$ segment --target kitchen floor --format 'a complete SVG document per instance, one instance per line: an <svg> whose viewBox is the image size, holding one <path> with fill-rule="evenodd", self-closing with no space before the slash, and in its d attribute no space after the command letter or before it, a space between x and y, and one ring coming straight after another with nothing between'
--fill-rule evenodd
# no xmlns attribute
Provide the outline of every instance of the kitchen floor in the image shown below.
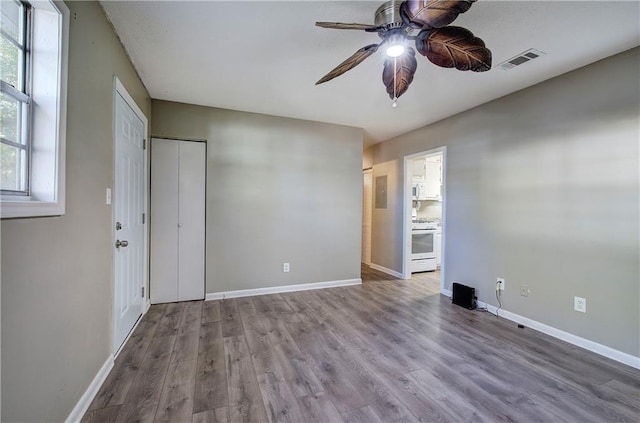
<svg viewBox="0 0 640 423"><path fill-rule="evenodd" d="M363 285L204 302L200 301L153 305L135 330L84 417L83 422L136 421L201 422L354 422L429 421L452 422L468 421L571 422L638 421L640 410L640 371L633 369L527 328L519 329L514 323L485 312L467 310L452 304L450 299L439 294L437 273L418 273L410 280L400 280L363 266Z"/></svg>
<svg viewBox="0 0 640 423"><path fill-rule="evenodd" d="M435 271L414 273L413 273L410 281L416 282L420 284L424 287L426 295L432 295L439 294L440 292L441 271L439 269ZM361 276L363 283L370 282L395 281L403 281L403 280L371 268L367 265L361 262Z"/></svg>
<svg viewBox="0 0 640 423"><path fill-rule="evenodd" d="M413 281L424 283L427 287L435 289L439 294L440 290L441 273L439 269L435 271L425 272L413 273L411 279Z"/></svg>

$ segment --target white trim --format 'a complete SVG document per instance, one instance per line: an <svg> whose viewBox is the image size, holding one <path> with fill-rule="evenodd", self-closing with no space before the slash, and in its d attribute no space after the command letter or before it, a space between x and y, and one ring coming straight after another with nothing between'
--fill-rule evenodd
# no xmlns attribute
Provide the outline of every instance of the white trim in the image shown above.
<svg viewBox="0 0 640 423"><path fill-rule="evenodd" d="M10 201L2 200L0 203L0 212L2 218L42 217L45 216L60 216L65 214L64 201L40 201L34 200ZM65 193L59 194L64 191L64 187L60 186L58 191L59 195L59 199L61 194L63 197ZM3 199L7 197L4 195Z"/></svg>
<svg viewBox="0 0 640 423"><path fill-rule="evenodd" d="M519 315L500 308L499 317L507 319L566 342L632 367L640 370L640 358L632 355L595 342L545 324ZM478 307L486 307L488 311L494 314L496 313L497 307L478 300Z"/></svg>
<svg viewBox="0 0 640 423"><path fill-rule="evenodd" d="M120 346L115 345L115 322L116 318L115 303L115 298L112 294L112 338L111 343L113 350L113 355L116 356L125 344L139 322L146 313L150 306L149 297L149 221L148 203L149 195L148 189L149 185L149 148L144 150L144 189L143 211L146 217L146 221L144 225L143 268L143 279L142 283L145 288L145 297L143 298L141 316ZM114 153L112 166L113 170L112 185L115 185L116 159L115 155L116 131L115 125L116 107L116 98L119 94L143 123L144 131L144 137L147 147L150 143L148 133L148 119L126 89L117 76L113 76L112 132ZM112 234L111 245L113 246L116 238L115 229L115 195L111 211ZM112 249L112 292L115 292L116 275L115 274L115 256Z"/></svg>
<svg viewBox="0 0 640 423"><path fill-rule="evenodd" d="M115 354L110 354L109 356L88 387L66 420L67 423L80 421L88 409L88 408L95 397L99 389L103 384L114 365L115 360L129 340L131 336L149 309L151 304L148 300L145 304L145 308L143 313L127 336L122 345Z"/></svg>
<svg viewBox="0 0 640 423"><path fill-rule="evenodd" d="M32 195L23 198L8 195L0 196L0 218L19 218L26 217L59 216L65 214L67 99L68 63L70 12L65 3L59 0L50 0L42 2L32 2L34 7L34 20L42 15L57 14L57 25L46 15L43 20L54 26L58 36L46 36L45 46L39 46L48 50L47 54L57 50L57 62L52 62L48 57L37 62L45 64L46 69L33 73L32 78L40 79L36 75L46 75L42 82L47 88L51 88L47 81L55 78L55 93L43 88L34 88L32 94L34 101L40 105L37 109L32 108L31 113L32 122L30 126L32 147L38 146L45 156L35 164L34 153L31 153L31 183ZM43 173L43 163L47 169L40 178L34 178L33 168L37 167ZM35 65L39 70L41 65ZM50 123L52 115L54 119Z"/></svg>
<svg viewBox="0 0 640 423"><path fill-rule="evenodd" d="M445 264L446 258L445 250L446 230L446 202L447 204L446 185L447 147L444 146L404 156L403 165L403 201L402 205L403 217L403 234L402 238L403 246L402 263L403 263L401 279L411 279L411 268L410 264L411 260L411 208L411 190L413 171L409 172L409 160L419 157L433 155L438 153L442 153L442 184L443 188L442 197L441 236L442 241L441 252L441 275L440 288L442 293L445 289L445 280L446 268Z"/></svg>
<svg viewBox="0 0 640 423"><path fill-rule="evenodd" d="M401 279L408 279L403 277L403 274L394 270L378 265L374 263L370 263L369 266L373 269L390 275ZM409 275L409 280L411 277L411 275Z"/></svg>
<svg viewBox="0 0 640 423"><path fill-rule="evenodd" d="M207 293L205 299L206 301L217 300L228 298L234 298L272 294L279 293L293 292L310 290L357 285L362 285L362 281L359 277L358 279L352 279L331 281L292 285L288 285L262 288L240 290L212 293Z"/></svg>
<svg viewBox="0 0 640 423"><path fill-rule="evenodd" d="M115 360L113 355L109 355L109 356L96 375L69 415L66 420L67 423L80 422L102 385L106 379L114 365Z"/></svg>
<svg viewBox="0 0 640 423"><path fill-rule="evenodd" d="M221 300L224 299L224 292L219 292L217 293L206 293L205 296L205 301Z"/></svg>
<svg viewBox="0 0 640 423"><path fill-rule="evenodd" d="M128 92L117 76L114 76L114 93L116 92L120 94L127 104L132 108L135 113L143 122L145 126L145 140L147 135L146 128L148 120L143 112Z"/></svg>

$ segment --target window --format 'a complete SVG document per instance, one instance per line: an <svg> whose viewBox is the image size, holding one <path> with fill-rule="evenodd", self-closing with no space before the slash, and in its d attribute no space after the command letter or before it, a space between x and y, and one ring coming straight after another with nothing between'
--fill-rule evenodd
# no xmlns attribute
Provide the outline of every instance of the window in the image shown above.
<svg viewBox="0 0 640 423"><path fill-rule="evenodd" d="M29 2L20 0L0 0L0 7L0 180L0 210L2 218L60 215L64 213L66 101L66 77L68 34L68 9L61 0L33 0Z"/></svg>
<svg viewBox="0 0 640 423"><path fill-rule="evenodd" d="M30 87L29 60L30 50L30 9L29 5L14 0L10 0L2 3L0 34L0 92L0 150L2 161L0 165L0 187L3 194L29 195L29 160L30 140L28 132L29 123Z"/></svg>

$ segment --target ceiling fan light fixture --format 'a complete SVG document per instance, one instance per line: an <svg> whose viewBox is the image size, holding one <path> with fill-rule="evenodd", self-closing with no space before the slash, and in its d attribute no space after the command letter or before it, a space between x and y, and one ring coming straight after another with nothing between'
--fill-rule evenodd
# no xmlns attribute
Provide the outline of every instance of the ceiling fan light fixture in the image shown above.
<svg viewBox="0 0 640 423"><path fill-rule="evenodd" d="M405 39L402 35L394 34L388 38L388 47L386 48L386 52L387 56L392 57L392 58L401 56L405 51Z"/></svg>
<svg viewBox="0 0 640 423"><path fill-rule="evenodd" d="M405 49L404 45L400 44L395 44L397 45L392 45L387 48L386 52L387 56L392 57L398 57L405 53Z"/></svg>
<svg viewBox="0 0 640 423"><path fill-rule="evenodd" d="M445 68L455 68L462 71L484 72L491 69L492 53L485 45L484 41L465 28L449 25L462 13L466 12L476 0L445 1L441 0L389 0L379 7L375 14L374 25L353 23L329 22L316 22L316 27L357 30L376 33L383 40L378 44L372 44L362 47L319 80L316 85L329 81L352 69L383 47L386 54L382 77L387 93L393 102L392 107L397 107L397 99L406 92L413 79L417 66L415 55L416 51L435 65ZM415 50L407 43L415 41ZM532 60L530 56L522 60Z"/></svg>

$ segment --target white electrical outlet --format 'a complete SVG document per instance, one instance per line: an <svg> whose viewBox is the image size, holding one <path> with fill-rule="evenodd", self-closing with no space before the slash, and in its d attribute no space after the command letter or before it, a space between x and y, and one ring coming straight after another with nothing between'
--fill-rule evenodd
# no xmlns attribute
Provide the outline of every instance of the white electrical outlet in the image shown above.
<svg viewBox="0 0 640 423"><path fill-rule="evenodd" d="M574 299L574 310L579 312L586 313L586 299L584 298L575 296Z"/></svg>
<svg viewBox="0 0 640 423"><path fill-rule="evenodd" d="M521 285L521 291L520 295L525 297L529 297L528 296L530 292L528 285L523 285L525 284Z"/></svg>
<svg viewBox="0 0 640 423"><path fill-rule="evenodd" d="M283 272L285 272L285 273L290 271L290 263L283 263Z"/></svg>
<svg viewBox="0 0 640 423"><path fill-rule="evenodd" d="M504 278L497 278L496 286L496 290L504 290L505 288L505 282Z"/></svg>

